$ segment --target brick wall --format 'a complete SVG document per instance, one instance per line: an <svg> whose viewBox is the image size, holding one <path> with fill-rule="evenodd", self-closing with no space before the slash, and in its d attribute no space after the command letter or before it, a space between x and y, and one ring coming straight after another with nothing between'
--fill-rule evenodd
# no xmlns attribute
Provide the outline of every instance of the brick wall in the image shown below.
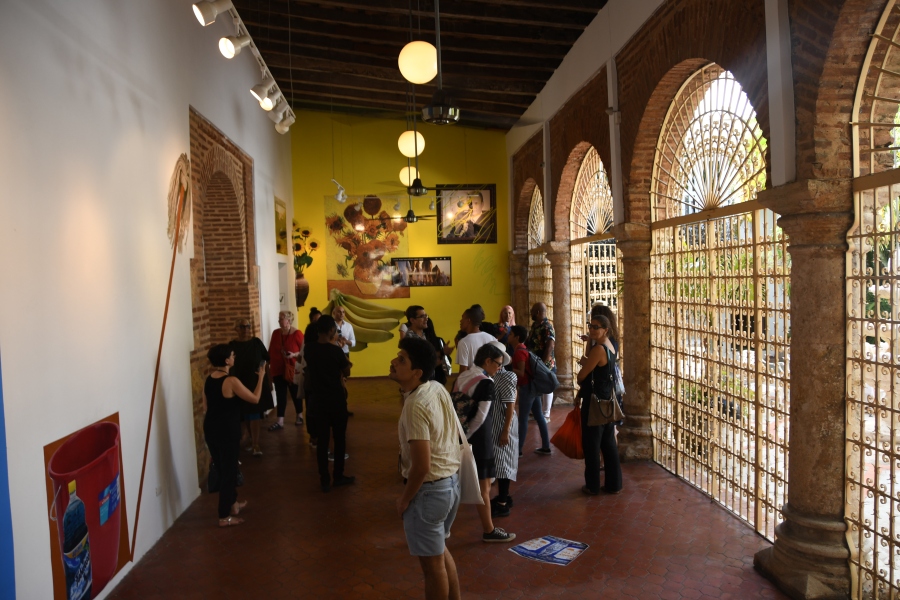
<svg viewBox="0 0 900 600"><path fill-rule="evenodd" d="M514 155L512 160L514 209L513 213L514 233L514 249L523 250L527 249L527 232L530 204L535 184L540 189L543 184L543 130L539 129Z"/></svg>
<svg viewBox="0 0 900 600"><path fill-rule="evenodd" d="M607 73L604 67L576 93L565 104L550 120L551 175L553 188L552 240L569 240L571 202L578 171L585 156L591 145L596 149L609 176L610 150L609 118L606 112L608 105Z"/></svg>
<svg viewBox="0 0 900 600"><path fill-rule="evenodd" d="M249 157L192 107L189 114L191 159L192 215L194 257L190 262L194 339L194 348L190 356L191 365L195 436L198 471L201 483L206 480L209 458L202 432L203 419L201 394L208 368L206 353L212 344L227 342L234 337L234 322L239 318L249 318L254 328L254 335L259 335L259 295L254 230L253 161Z"/></svg>
<svg viewBox="0 0 900 600"><path fill-rule="evenodd" d="M670 0L662 5L617 55L623 173L626 221L641 223L650 223L649 193L655 147L661 127L670 103L688 76L705 64L715 62L734 74L751 101L765 136L769 136L764 2L749 0L716 1L708 0Z"/></svg>

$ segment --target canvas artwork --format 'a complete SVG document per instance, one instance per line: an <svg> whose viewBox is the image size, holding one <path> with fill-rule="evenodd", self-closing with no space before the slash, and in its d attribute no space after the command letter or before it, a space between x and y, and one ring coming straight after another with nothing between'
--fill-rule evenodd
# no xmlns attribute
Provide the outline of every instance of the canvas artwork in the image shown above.
<svg viewBox="0 0 900 600"><path fill-rule="evenodd" d="M451 257L433 257L431 258L392 258L394 284L409 287L452 286Z"/></svg>
<svg viewBox="0 0 900 600"><path fill-rule="evenodd" d="M452 185L437 185L438 194L437 207L439 216L438 223L438 244L458 243L497 243L496 184Z"/></svg>
<svg viewBox="0 0 900 600"><path fill-rule="evenodd" d="M362 298L409 298L409 287L394 285L392 278L391 256L408 256L409 250L406 220L388 212L389 208L378 196L370 195L356 201L352 198L345 203L338 203L332 195L325 198L325 224L328 240L326 244L327 281L329 292L334 289L346 294Z"/></svg>
<svg viewBox="0 0 900 600"><path fill-rule="evenodd" d="M286 204L282 201L276 198L274 202L275 212L276 253L281 254L288 254L288 247L290 243L287 225L287 213Z"/></svg>

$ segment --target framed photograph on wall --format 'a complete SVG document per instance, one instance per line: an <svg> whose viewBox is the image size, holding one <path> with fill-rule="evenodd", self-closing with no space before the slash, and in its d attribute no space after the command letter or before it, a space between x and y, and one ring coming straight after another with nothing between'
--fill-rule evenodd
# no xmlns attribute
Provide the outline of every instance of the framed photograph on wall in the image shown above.
<svg viewBox="0 0 900 600"><path fill-rule="evenodd" d="M287 223L287 211L285 202L277 198L274 200L275 216L276 250L277 254L287 255L290 242L288 234Z"/></svg>
<svg viewBox="0 0 900 600"><path fill-rule="evenodd" d="M477 184L453 185L439 184L437 186L438 236L438 244L497 243L496 184Z"/></svg>
<svg viewBox="0 0 900 600"><path fill-rule="evenodd" d="M391 264L393 271L393 279L394 285L405 287L452 286L451 257L429 257L427 258L391 258Z"/></svg>

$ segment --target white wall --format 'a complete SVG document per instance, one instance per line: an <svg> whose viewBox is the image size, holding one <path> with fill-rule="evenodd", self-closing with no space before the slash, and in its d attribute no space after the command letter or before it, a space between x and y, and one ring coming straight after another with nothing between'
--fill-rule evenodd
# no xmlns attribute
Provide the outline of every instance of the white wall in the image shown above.
<svg viewBox="0 0 900 600"><path fill-rule="evenodd" d="M178 155L189 152L188 108L192 105L253 158L262 315L266 340L277 320L278 292L274 237L273 195L292 205L289 139L278 134L247 91L260 77L248 52L229 62L217 52L217 39L232 32L228 18L204 29L194 20L190 0L123 1L119 0L6 0L0 25L0 335L18 597L52 598L43 446L112 413L119 412L122 429L123 466L129 525L133 526L153 375L171 257L167 234L167 185ZM198 494L188 355L193 345L188 261L192 246L189 239L186 253L178 255L148 461L136 557L143 555Z"/></svg>

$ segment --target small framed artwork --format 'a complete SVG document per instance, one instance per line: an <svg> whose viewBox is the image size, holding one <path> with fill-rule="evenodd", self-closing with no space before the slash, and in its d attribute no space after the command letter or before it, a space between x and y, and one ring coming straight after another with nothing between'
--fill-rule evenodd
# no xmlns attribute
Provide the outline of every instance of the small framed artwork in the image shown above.
<svg viewBox="0 0 900 600"><path fill-rule="evenodd" d="M497 243L496 184L443 185L437 185L438 235L438 244Z"/></svg>
<svg viewBox="0 0 900 600"><path fill-rule="evenodd" d="M287 216L286 204L281 200L276 198L274 202L275 212L276 253L287 256L289 241L286 216Z"/></svg>
<svg viewBox="0 0 900 600"><path fill-rule="evenodd" d="M451 257L431 257L429 258L391 258L392 273L393 285L404 287L452 286Z"/></svg>

